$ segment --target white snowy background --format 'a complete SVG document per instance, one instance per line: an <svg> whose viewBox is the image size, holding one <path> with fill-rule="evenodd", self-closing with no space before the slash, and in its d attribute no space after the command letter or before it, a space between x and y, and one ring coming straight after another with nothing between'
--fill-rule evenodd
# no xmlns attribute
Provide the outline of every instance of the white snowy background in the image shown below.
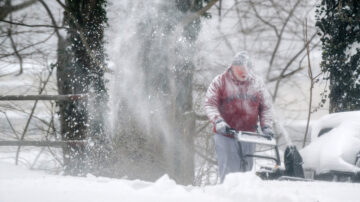
<svg viewBox="0 0 360 202"><path fill-rule="evenodd" d="M62 176L62 172L60 168L61 160L61 151L57 149L47 149L28 147L22 148L19 167L14 165L15 147L0 147L0 202L43 202L83 201L90 202L95 201L192 201L275 201L308 201L313 202L350 201L360 201L359 193L360 185L351 183L315 182L262 181L252 172L244 174L233 174L228 176L223 184L196 187L178 185L166 175L154 182L148 182L137 180L115 179L91 176L83 177ZM233 54L224 41L219 41L223 33L228 33L234 49L246 48L252 55L255 70L263 76L262 67L267 65L262 55L252 50L261 48L268 49L273 48L273 43L261 43L257 41L245 40L232 33L235 22L231 15L235 16L234 11L225 15L231 16L219 20L216 9L212 9L213 18L208 20L202 20L202 28L199 36L197 60L211 68L196 76L196 80L202 84L207 85L216 74L222 71L219 67L227 66ZM308 81L305 70L293 79L286 81L281 90L279 95L282 99L276 103L279 119L283 121L292 140L302 140L308 100ZM24 72L21 76L0 77L0 94L36 94L38 90L39 80L47 75L46 65L54 61L56 50L56 37L54 36L41 48L47 53L46 58L29 58L24 65ZM119 62L116 53L122 40L126 40L126 36L120 35L123 25L118 20L123 8L130 1L110 1L108 12L110 26L107 31L107 51L109 55L109 67L114 69ZM29 114L22 112L31 107L33 103L25 102L16 103L4 102L8 109L5 114L19 126L23 126ZM29 139L39 139L35 132L43 119L50 117L54 110L49 102L40 102L36 116L29 131ZM16 139L13 133L9 133L9 127L4 113L0 113L0 129L3 135L0 139ZM36 4L30 7L30 13L38 20L31 23L47 24L51 23L40 17L45 14L40 5ZM15 60L0 62L0 70L1 74L11 73L19 67ZM279 53L285 57L291 55L288 47L297 47L300 42L292 39L284 42L286 47ZM320 47L312 51L312 62L314 71L319 71ZM315 19L313 9L305 10L298 13L300 18L308 17L310 22ZM314 93L315 99L313 107L317 105L320 99L319 94L325 86L321 85L315 88ZM49 5L54 8L57 19L61 19L62 14L55 1L49 1ZM47 94L56 94L55 76L47 89ZM314 121L328 112L326 106L319 111L313 114ZM40 34L19 41L41 40L47 37ZM224 8L232 6L233 1L223 1ZM333 148L323 147L327 151ZM199 71L205 68L199 66ZM111 81L112 75L107 75ZM244 45L238 41L245 41Z"/></svg>

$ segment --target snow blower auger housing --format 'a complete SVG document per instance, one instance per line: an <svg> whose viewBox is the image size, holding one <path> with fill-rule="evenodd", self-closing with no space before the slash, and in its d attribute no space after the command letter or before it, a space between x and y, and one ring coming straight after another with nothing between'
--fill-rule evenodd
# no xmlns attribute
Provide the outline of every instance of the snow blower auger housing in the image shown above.
<svg viewBox="0 0 360 202"><path fill-rule="evenodd" d="M287 146L284 155L284 159L285 169L281 167L281 161L278 147L275 139L261 134L259 133L243 131L237 131L233 129L230 129L230 133L234 135L235 139L238 141L240 149L240 157L242 162L246 158L256 158L260 159L271 160L275 162L275 167L262 166L259 171L256 171L256 173L261 179L266 180L280 180L303 181L309 181L304 178L304 172L302 166L303 162L301 157L298 151L295 146ZM275 156L263 155L254 154L250 154L242 155L241 143L243 142L253 143L257 145L266 145L271 149L275 151Z"/></svg>

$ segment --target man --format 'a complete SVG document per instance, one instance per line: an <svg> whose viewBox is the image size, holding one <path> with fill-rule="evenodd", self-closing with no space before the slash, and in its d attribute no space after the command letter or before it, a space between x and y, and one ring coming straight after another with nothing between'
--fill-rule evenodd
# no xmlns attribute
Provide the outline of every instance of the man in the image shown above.
<svg viewBox="0 0 360 202"><path fill-rule="evenodd" d="M271 138L274 136L272 128L271 98L266 91L263 82L252 73L249 67L249 57L246 51L240 51L233 59L231 66L226 71L219 75L213 80L208 89L206 95L205 108L207 116L214 125L215 139L215 148L218 162L220 179L222 183L227 173L251 171L253 162L251 158L241 159L239 153L240 143L234 139L233 135L228 132L231 127L237 131L244 131L257 132L258 117L260 120L260 124L263 134ZM242 154L253 154L255 150L255 145L251 143L241 143Z"/></svg>

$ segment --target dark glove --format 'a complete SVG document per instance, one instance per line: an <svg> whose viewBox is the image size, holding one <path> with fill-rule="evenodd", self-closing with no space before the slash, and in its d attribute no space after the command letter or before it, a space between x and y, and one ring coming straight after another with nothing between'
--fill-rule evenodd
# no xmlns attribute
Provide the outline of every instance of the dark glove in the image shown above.
<svg viewBox="0 0 360 202"><path fill-rule="evenodd" d="M274 138L274 134L273 130L269 127L263 127L262 130L264 137L265 135L267 139L272 140L270 139Z"/></svg>
<svg viewBox="0 0 360 202"><path fill-rule="evenodd" d="M230 126L222 119L220 119L216 121L215 124L215 128L216 132L223 135L227 134L230 129Z"/></svg>

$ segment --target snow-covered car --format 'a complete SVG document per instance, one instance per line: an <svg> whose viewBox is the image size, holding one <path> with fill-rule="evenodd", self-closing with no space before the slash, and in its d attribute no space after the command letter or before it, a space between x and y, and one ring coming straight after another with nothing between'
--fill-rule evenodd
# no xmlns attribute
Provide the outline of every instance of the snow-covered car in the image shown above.
<svg viewBox="0 0 360 202"><path fill-rule="evenodd" d="M312 123L311 136L311 143L301 150L299 150L304 162L303 166L304 170L313 174L314 179L334 180L338 181L351 180L359 180L360 172L360 111L354 111L352 112L347 112L335 113L324 116L313 124Z"/></svg>

